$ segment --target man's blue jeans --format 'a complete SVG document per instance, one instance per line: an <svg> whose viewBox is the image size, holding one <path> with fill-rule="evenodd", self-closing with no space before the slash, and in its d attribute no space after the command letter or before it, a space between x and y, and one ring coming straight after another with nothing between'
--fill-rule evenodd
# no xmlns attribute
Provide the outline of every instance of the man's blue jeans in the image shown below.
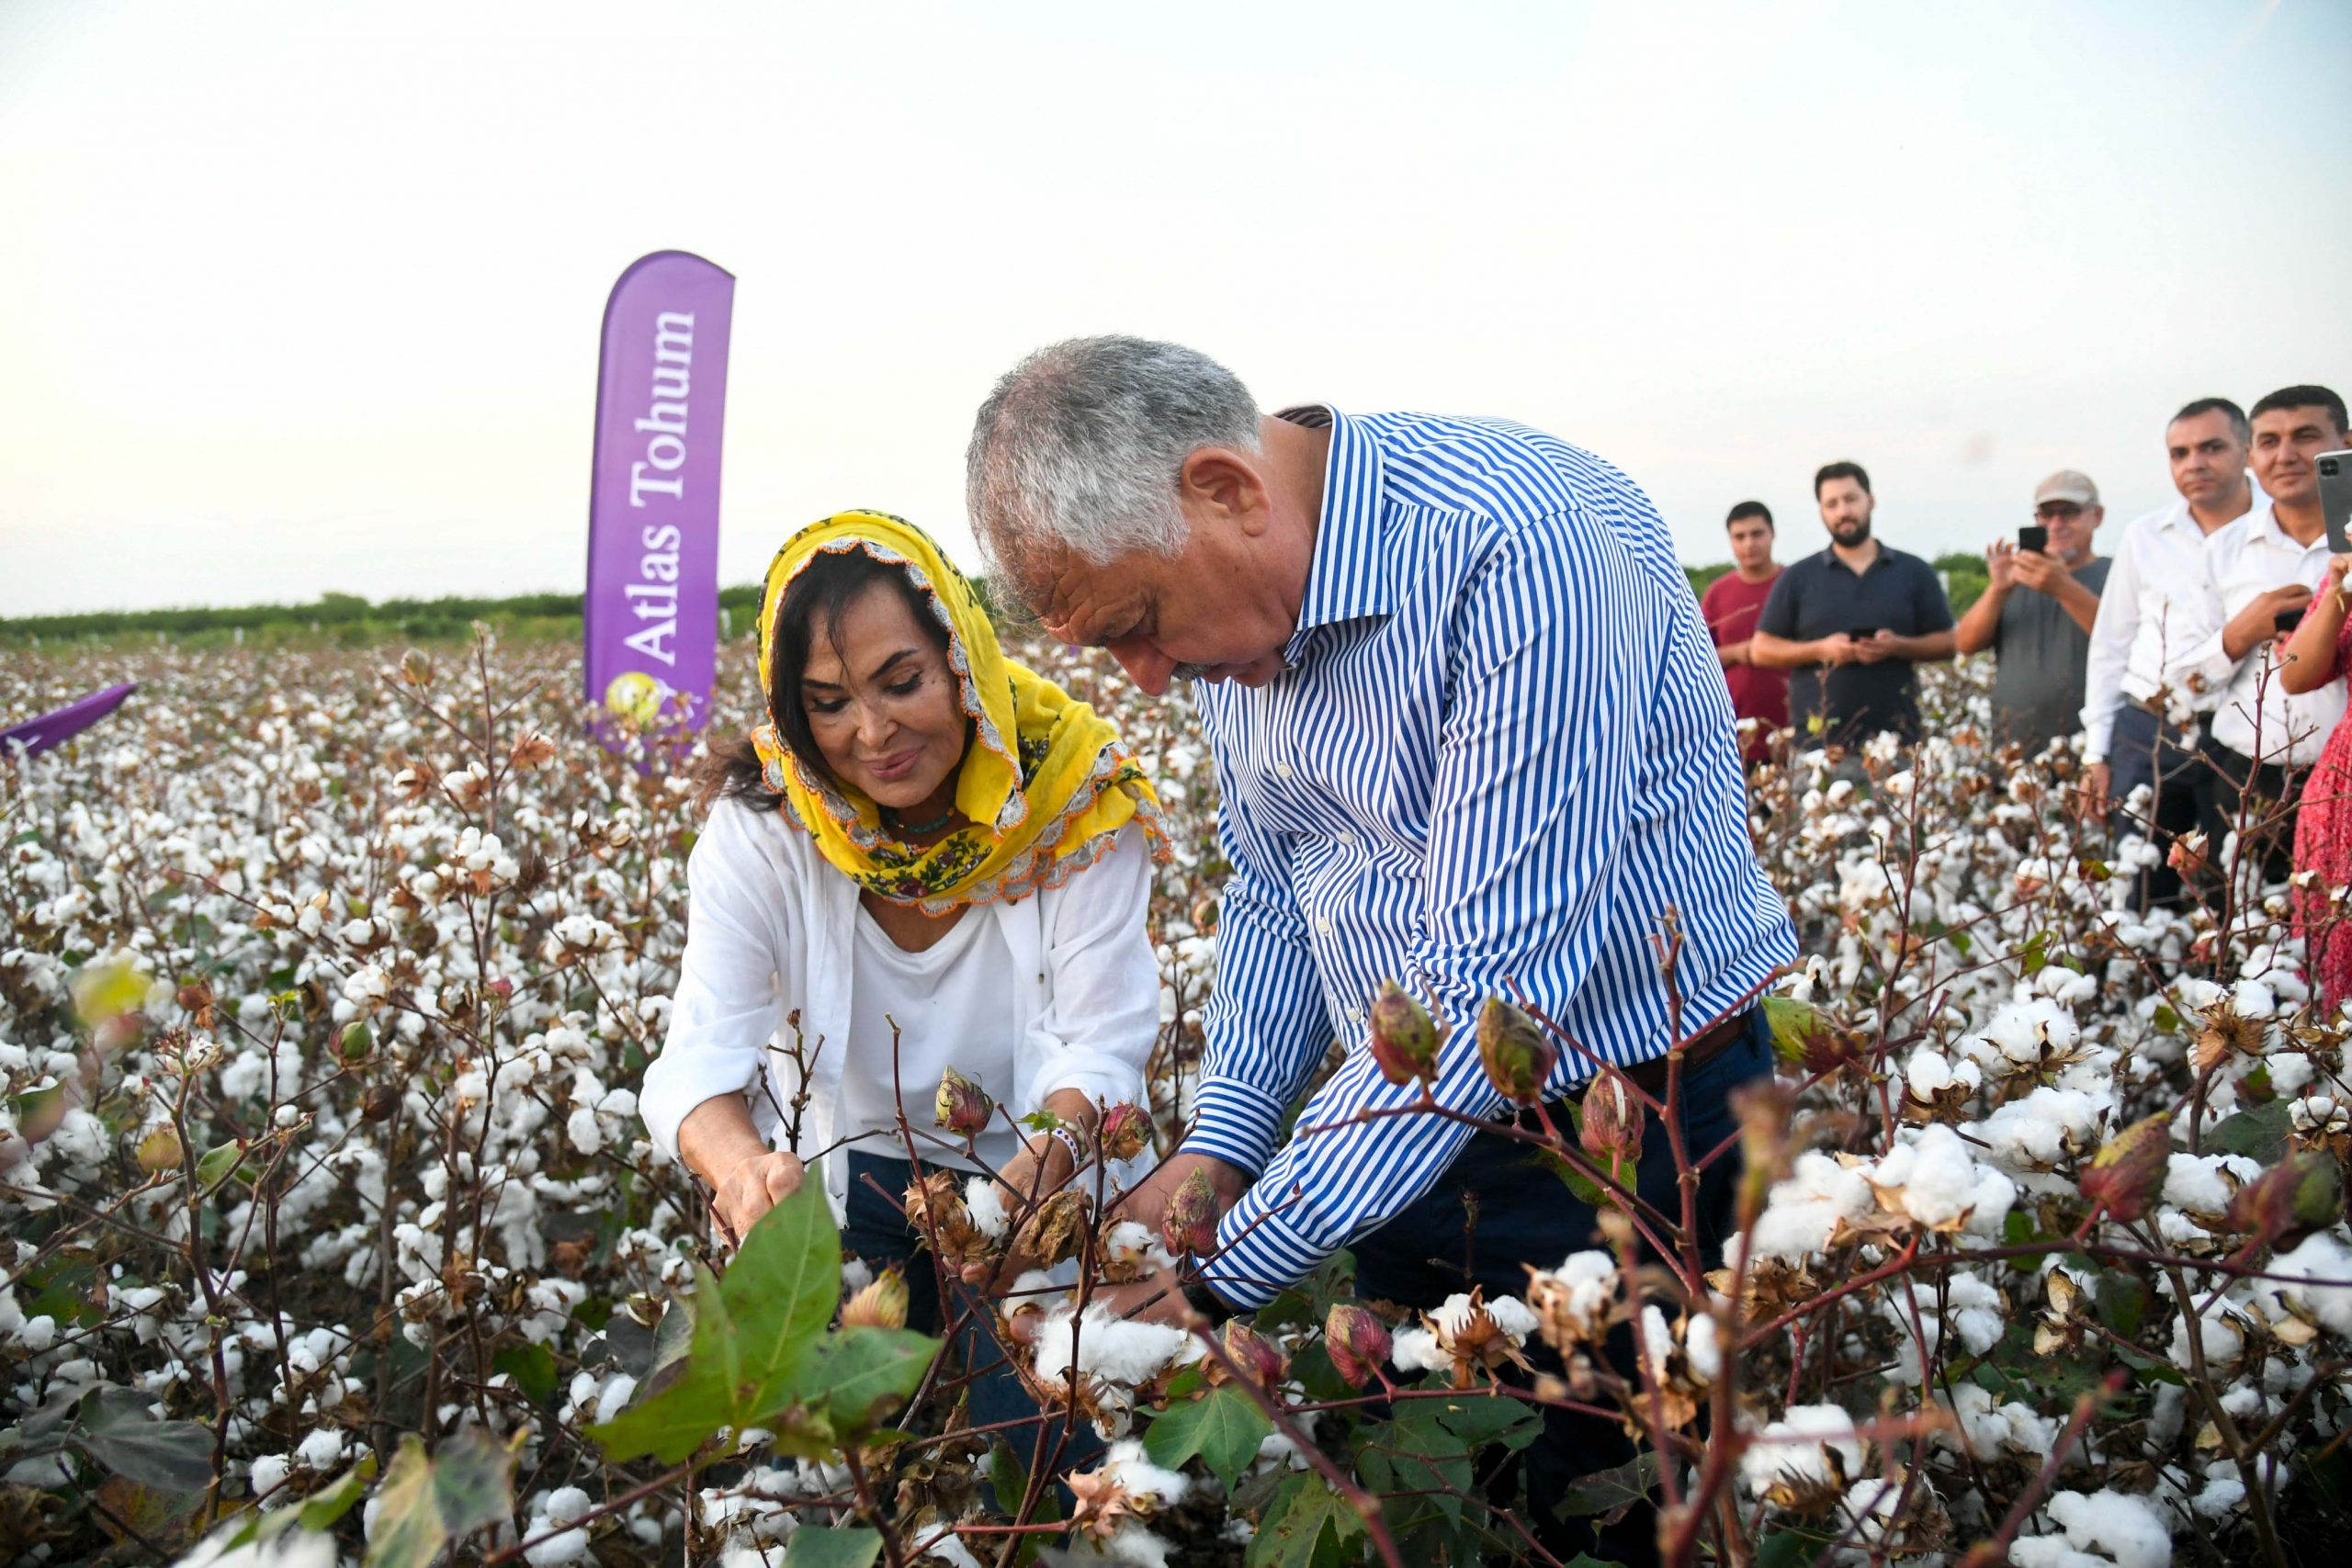
<svg viewBox="0 0 2352 1568"><path fill-rule="evenodd" d="M1525 1295L1528 1266L1555 1270L1570 1253L1600 1246L1596 1211L1576 1198L1521 1142L1480 1133L1474 1137L1433 1188L1387 1224L1353 1243L1359 1295L1433 1310L1449 1295L1483 1284L1487 1298ZM1588 1518L1563 1520L1550 1511L1580 1475L1628 1463L1636 1452L1622 1427L1613 1421L1547 1409L1544 1436L1524 1453L1521 1517L1564 1562L1581 1551L1630 1565L1657 1561L1654 1514L1640 1507L1596 1536ZM1769 1022L1758 1007L1740 1039L1682 1080L1679 1107L1686 1148L1696 1160L1732 1136L1738 1121L1728 1100L1733 1089L1771 1075L1772 1056ZM1733 1223L1739 1159L1735 1147L1702 1172L1697 1203L1702 1258L1714 1268ZM1648 1116L1635 1184L1643 1200L1671 1217L1680 1213L1679 1181L1666 1126ZM1630 1330L1611 1335L1609 1358L1630 1377L1633 1364ZM1559 1359L1538 1340L1531 1339L1527 1351L1540 1370L1561 1371Z"/></svg>

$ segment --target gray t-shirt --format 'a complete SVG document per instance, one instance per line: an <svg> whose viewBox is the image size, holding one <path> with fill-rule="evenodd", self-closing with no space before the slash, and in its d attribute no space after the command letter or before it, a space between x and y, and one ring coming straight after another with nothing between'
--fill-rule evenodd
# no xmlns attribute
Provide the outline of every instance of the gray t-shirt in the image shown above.
<svg viewBox="0 0 2352 1568"><path fill-rule="evenodd" d="M2080 713L2084 704L2088 636L2054 597L2018 584L2004 601L1992 644L1997 666L1991 698L1995 722L2004 737L2040 750L2052 739L2074 734L2080 727ZM2074 570L2075 580L2096 593L2102 593L2111 562L2101 557Z"/></svg>

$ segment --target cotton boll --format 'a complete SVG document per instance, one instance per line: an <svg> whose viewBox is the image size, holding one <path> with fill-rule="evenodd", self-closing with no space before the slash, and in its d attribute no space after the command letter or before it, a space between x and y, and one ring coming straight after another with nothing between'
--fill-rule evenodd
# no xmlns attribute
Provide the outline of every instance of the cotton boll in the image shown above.
<svg viewBox="0 0 2352 1568"><path fill-rule="evenodd" d="M2162 1191L2162 1201L2189 1213L2218 1216L2226 1213L2236 1187L2259 1177L2262 1168L2251 1159L2236 1155L2197 1156L2176 1150L2167 1156L2166 1179Z"/></svg>
<svg viewBox="0 0 2352 1568"><path fill-rule="evenodd" d="M1979 1167L1958 1134L1946 1125L1933 1124L1922 1130L1915 1140L1899 1145L1880 1160L1869 1180L1883 1192L1894 1192L1902 1211L1918 1224L1945 1230L1959 1229L1964 1221L1972 1231L1996 1228L2015 1200L2015 1186L2005 1177Z"/></svg>
<svg viewBox="0 0 2352 1568"><path fill-rule="evenodd" d="M976 1176L967 1179L964 1190L965 1202L973 1224L982 1235L991 1240L1002 1239L1009 1227L1009 1218L995 1181L984 1177Z"/></svg>
<svg viewBox="0 0 2352 1568"><path fill-rule="evenodd" d="M1751 1237L1755 1255L1797 1262L1823 1250L1841 1220L1859 1220L1874 1212L1875 1203L1868 1179L1859 1171L1817 1150L1800 1155L1789 1179L1773 1186ZM1735 1237L1726 1248L1738 1246Z"/></svg>
<svg viewBox="0 0 2352 1568"><path fill-rule="evenodd" d="M1100 1303L1089 1304L1082 1317L1074 1320L1066 1308L1048 1314L1037 1330L1034 1363L1039 1380L1052 1387L1065 1387L1075 1350L1078 1371L1128 1388L1148 1381L1174 1359L1192 1337L1182 1329L1166 1325L1121 1319Z"/></svg>
<svg viewBox="0 0 2352 1568"><path fill-rule="evenodd" d="M588 1531L579 1529L569 1529L547 1537L537 1544L526 1548L524 1554L530 1568L556 1568L576 1562L589 1554L590 1540ZM537 1527L547 1521L535 1518L532 1523Z"/></svg>
<svg viewBox="0 0 2352 1568"><path fill-rule="evenodd" d="M302 1465L314 1472L327 1471L339 1464L344 1455L345 1440L343 1432L331 1428L325 1428L310 1433L297 1447L296 1456Z"/></svg>
<svg viewBox="0 0 2352 1568"><path fill-rule="evenodd" d="M2173 1557L2171 1537L2162 1515L2145 1498L2105 1489L2096 1494L2057 1492L2045 1504L2047 1514L2065 1529L2069 1543L2081 1550L2105 1551L2120 1568L2166 1568Z"/></svg>
<svg viewBox="0 0 2352 1568"><path fill-rule="evenodd" d="M1401 1371L1411 1372L1451 1369L1453 1359L1439 1348L1435 1334L1423 1327L1402 1327L1392 1335L1391 1360Z"/></svg>
<svg viewBox="0 0 2352 1568"><path fill-rule="evenodd" d="M1190 1482L1184 1474L1158 1467L1148 1461L1139 1439L1124 1439L1110 1446L1100 1469L1131 1495L1153 1497L1162 1506L1180 1502L1190 1489Z"/></svg>
<svg viewBox="0 0 2352 1568"><path fill-rule="evenodd" d="M571 1525L589 1513L593 1502L586 1491L576 1486L564 1486L557 1489L548 1495L542 1508L550 1522L556 1525Z"/></svg>
<svg viewBox="0 0 2352 1568"><path fill-rule="evenodd" d="M2352 1251L2328 1232L2315 1232L2291 1251L2276 1256L2267 1270L2274 1276L2324 1282L2290 1283L2277 1278L2262 1282L2282 1299L2298 1303L2328 1330L2352 1340Z"/></svg>
<svg viewBox="0 0 2352 1568"><path fill-rule="evenodd" d="M1713 1382L1721 1375L1722 1351L1716 1321L1711 1314L1698 1313L1690 1317L1685 1328L1684 1346L1687 1359L1693 1374L1702 1382Z"/></svg>
<svg viewBox="0 0 2352 1568"><path fill-rule="evenodd" d="M951 1568L983 1568L978 1560L951 1529L922 1542L917 1562L936 1562L949 1564Z"/></svg>
<svg viewBox="0 0 2352 1568"><path fill-rule="evenodd" d="M251 1490L255 1496L266 1496L281 1487L290 1473L292 1467L287 1455L272 1453L258 1456L253 1461L248 1472Z"/></svg>
<svg viewBox="0 0 2352 1568"><path fill-rule="evenodd" d="M1815 1404L1790 1406L1782 1419L1766 1426L1740 1460L1743 1479L1759 1495L1784 1484L1800 1489L1839 1490L1862 1472L1863 1455L1851 1416L1838 1405Z"/></svg>

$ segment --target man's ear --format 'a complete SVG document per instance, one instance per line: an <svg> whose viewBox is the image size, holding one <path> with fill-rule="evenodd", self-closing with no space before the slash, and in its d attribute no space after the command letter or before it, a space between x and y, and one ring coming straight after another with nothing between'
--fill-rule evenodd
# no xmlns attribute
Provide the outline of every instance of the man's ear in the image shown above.
<svg viewBox="0 0 2352 1568"><path fill-rule="evenodd" d="M1249 456L1222 446L1206 446L1189 455L1179 472L1179 500L1189 517L1227 524L1252 536L1264 533L1271 518L1270 491Z"/></svg>

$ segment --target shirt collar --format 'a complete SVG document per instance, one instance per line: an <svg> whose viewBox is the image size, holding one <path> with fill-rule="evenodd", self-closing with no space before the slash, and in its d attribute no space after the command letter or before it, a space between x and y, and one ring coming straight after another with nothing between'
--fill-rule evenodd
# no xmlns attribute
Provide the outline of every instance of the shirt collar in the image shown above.
<svg viewBox="0 0 2352 1568"><path fill-rule="evenodd" d="M1835 545L1825 547L1817 558L1824 568L1845 572L1859 577L1865 577L1888 563L1892 558L1892 550L1881 540L1871 564L1857 574L1837 555Z"/></svg>
<svg viewBox="0 0 2352 1568"><path fill-rule="evenodd" d="M1295 660L1303 636L1317 627L1356 618L1390 614L1395 604L1395 586L1381 510L1385 474L1377 441L1360 420L1349 418L1329 404L1309 404L1281 410L1273 416L1310 428L1329 428L1331 434L1308 579L1288 654Z"/></svg>

